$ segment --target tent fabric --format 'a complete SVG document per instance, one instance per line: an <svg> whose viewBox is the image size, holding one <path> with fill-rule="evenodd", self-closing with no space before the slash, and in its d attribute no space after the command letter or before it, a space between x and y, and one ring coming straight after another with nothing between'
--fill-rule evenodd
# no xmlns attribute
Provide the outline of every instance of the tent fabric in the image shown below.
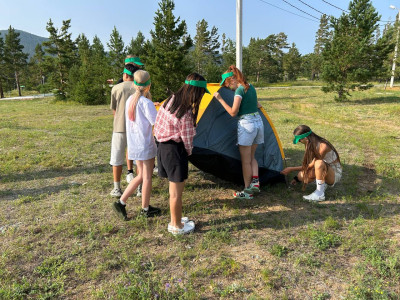
<svg viewBox="0 0 400 300"><path fill-rule="evenodd" d="M219 102L213 97L213 93L218 91L227 104L232 106L234 97L234 92L224 87L222 88L217 84L208 84L207 86L212 95L206 94L201 101L197 122L196 135L193 142L194 146L192 154L189 158L190 162L202 171L212 174L222 179L230 181L237 184L243 184L243 180L240 155L237 143L237 131L238 117L232 118L225 110ZM284 155L280 141L275 129L270 119L263 108L259 110L264 126L264 144L258 145L255 156L259 165L259 171L260 183L263 184L284 181L284 176L279 173L283 168Z"/></svg>

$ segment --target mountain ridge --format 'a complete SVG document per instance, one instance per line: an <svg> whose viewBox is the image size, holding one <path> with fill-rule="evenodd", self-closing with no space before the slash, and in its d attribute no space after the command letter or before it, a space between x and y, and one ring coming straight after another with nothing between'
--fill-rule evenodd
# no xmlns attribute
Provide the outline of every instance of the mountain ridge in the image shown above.
<svg viewBox="0 0 400 300"><path fill-rule="evenodd" d="M28 54L29 56L28 61L30 57L34 55L36 45L48 40L48 38L43 37L21 30L15 29L14 28L15 32L20 33L20 37L19 35L21 45L25 46L24 47L23 52ZM0 35L5 41L5 37L8 33L8 29L4 30L0 30Z"/></svg>

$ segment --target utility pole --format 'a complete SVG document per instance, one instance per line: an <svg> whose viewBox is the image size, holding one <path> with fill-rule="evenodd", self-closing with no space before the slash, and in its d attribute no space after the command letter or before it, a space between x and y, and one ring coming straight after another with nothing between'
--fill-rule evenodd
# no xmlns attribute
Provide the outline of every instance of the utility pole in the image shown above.
<svg viewBox="0 0 400 300"><path fill-rule="evenodd" d="M242 0L236 0L236 67L243 72L242 65Z"/></svg>
<svg viewBox="0 0 400 300"><path fill-rule="evenodd" d="M398 24L396 39L396 42L394 55L392 69L392 74L390 83L390 87L392 88L394 84L395 71L396 65L397 56L398 48L399 34L400 28L400 24ZM394 5L390 5L390 8L393 9L398 10L398 14L396 14L396 23L400 22L400 10L397 9Z"/></svg>

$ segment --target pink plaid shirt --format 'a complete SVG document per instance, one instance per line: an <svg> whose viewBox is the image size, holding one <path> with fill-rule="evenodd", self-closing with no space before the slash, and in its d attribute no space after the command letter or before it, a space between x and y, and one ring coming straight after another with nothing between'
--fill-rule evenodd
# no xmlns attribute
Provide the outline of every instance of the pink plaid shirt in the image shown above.
<svg viewBox="0 0 400 300"><path fill-rule="evenodd" d="M174 99L171 99L169 103L165 109L162 105L160 108L157 115L154 127L154 134L158 142L165 142L171 140L178 142L183 142L188 155L192 154L193 143L193 139L196 133L196 129L193 125L193 121L192 116L189 110L180 120L176 116L176 112L173 114L170 113L168 109L170 105Z"/></svg>

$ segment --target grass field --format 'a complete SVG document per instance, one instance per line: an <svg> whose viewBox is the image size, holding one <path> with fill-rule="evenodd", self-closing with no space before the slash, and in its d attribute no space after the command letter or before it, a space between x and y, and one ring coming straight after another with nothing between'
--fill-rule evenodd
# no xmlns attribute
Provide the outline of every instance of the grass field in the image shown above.
<svg viewBox="0 0 400 300"><path fill-rule="evenodd" d="M51 100L0 101L0 299L311 299L400 299L400 91L376 89L361 93L355 92L349 102L335 103L332 94L324 94L317 88L292 88L288 89L264 89L259 91L259 98L278 130L285 152L287 166L300 165L304 146L292 144L292 131L298 124L307 124L317 133L332 142L340 154L344 171L342 181L326 193L327 201L316 204L301 201L302 195L314 191L309 185L303 193L299 185L289 190L285 184L262 187L262 193L253 200L234 200L231 193L239 187L203 173L192 166L184 194L184 214L196 221L196 233L182 237L173 237L165 230L169 221L168 183L154 176L152 203L163 209L162 216L151 219L137 217L141 199L131 198L127 210L132 219L126 223L117 219L111 210L112 176L109 161L112 115L107 105L90 107L69 103L56 103Z"/></svg>

